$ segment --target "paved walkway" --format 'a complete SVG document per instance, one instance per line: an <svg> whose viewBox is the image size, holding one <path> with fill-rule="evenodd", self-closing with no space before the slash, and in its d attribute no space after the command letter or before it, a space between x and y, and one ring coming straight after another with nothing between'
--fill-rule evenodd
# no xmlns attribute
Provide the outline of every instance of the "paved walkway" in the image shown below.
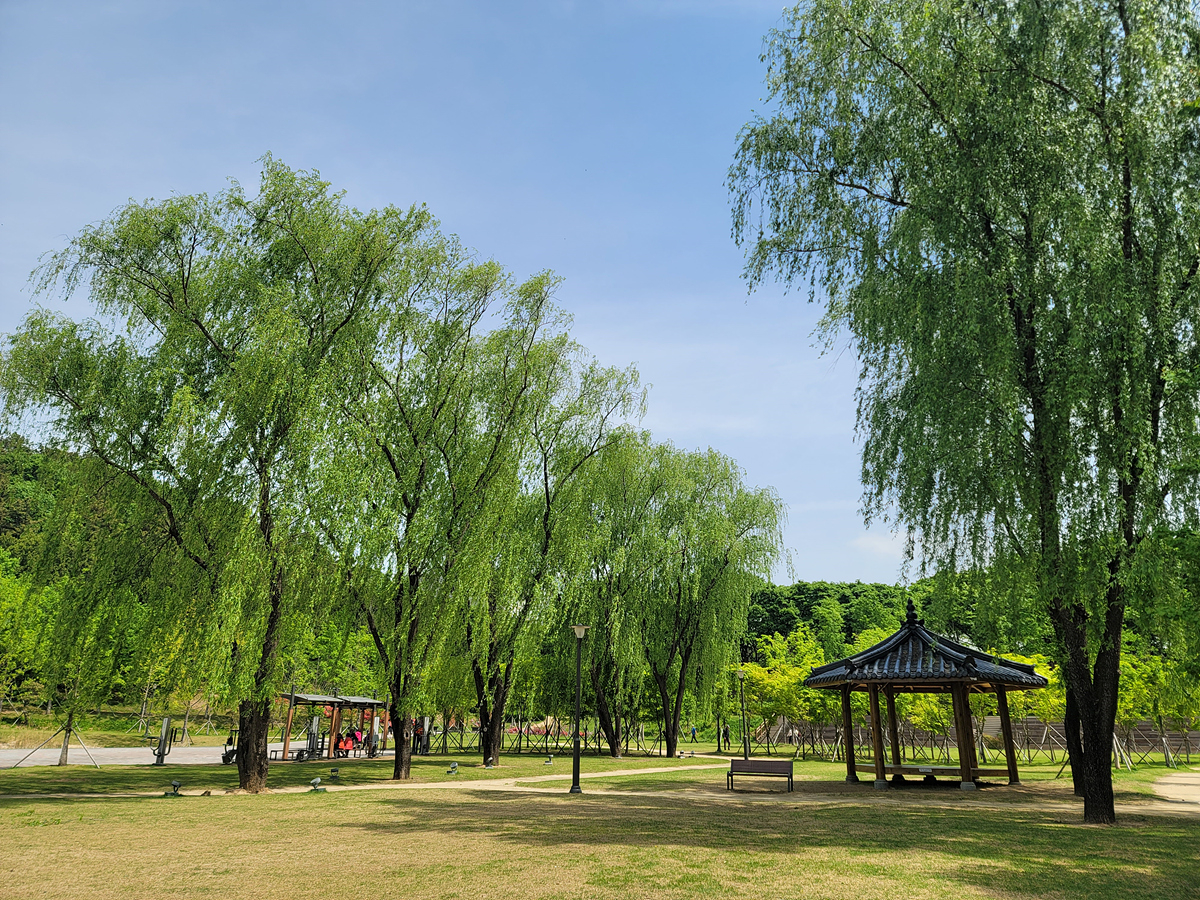
<svg viewBox="0 0 1200 900"><path fill-rule="evenodd" d="M1200 768L1192 768L1167 775L1155 781L1154 786L1155 791L1162 796L1172 801L1184 803L1200 804Z"/></svg>

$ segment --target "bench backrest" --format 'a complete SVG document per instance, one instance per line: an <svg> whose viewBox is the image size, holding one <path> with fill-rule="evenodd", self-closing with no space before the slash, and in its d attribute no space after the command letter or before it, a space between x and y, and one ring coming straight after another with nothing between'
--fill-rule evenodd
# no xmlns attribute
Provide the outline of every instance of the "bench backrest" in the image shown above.
<svg viewBox="0 0 1200 900"><path fill-rule="evenodd" d="M763 773L791 775L793 771L793 762L790 758L785 760L763 759L739 759L735 758L730 760L730 773Z"/></svg>

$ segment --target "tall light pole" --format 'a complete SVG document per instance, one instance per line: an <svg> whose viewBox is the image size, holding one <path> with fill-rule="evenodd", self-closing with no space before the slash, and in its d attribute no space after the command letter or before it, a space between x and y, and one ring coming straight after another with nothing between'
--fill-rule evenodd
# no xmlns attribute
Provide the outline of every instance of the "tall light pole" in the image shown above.
<svg viewBox="0 0 1200 900"><path fill-rule="evenodd" d="M581 793L580 780L580 730L581 708L581 663L582 645L586 631L589 626L577 624L571 626L577 639L577 645L576 700L573 751L573 780L569 793Z"/></svg>
<svg viewBox="0 0 1200 900"><path fill-rule="evenodd" d="M737 675L739 682L739 692L741 705L742 725L743 758L748 760L749 754L749 746L748 731L744 693L744 687L745 673L743 669L739 668Z"/></svg>

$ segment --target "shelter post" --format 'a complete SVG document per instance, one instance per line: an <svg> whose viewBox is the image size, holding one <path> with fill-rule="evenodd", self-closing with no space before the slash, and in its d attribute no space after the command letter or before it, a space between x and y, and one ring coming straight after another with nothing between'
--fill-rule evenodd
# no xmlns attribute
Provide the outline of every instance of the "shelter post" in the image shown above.
<svg viewBox="0 0 1200 900"><path fill-rule="evenodd" d="M899 734L895 703L895 693L893 685L887 685L885 689L886 709L888 722L892 765L899 767L903 765L899 740ZM902 772L896 772L893 776L893 783L905 782Z"/></svg>
<svg viewBox="0 0 1200 900"><path fill-rule="evenodd" d="M850 695L850 684L843 684L841 690L843 729L843 741L847 771L846 782L851 783L856 783L860 780L857 775L856 766Z"/></svg>
<svg viewBox="0 0 1200 900"><path fill-rule="evenodd" d="M972 767L972 759L973 737L970 722L969 702L964 685L954 685L951 690L955 724L956 737L960 766L961 790L975 790Z"/></svg>
<svg viewBox="0 0 1200 900"><path fill-rule="evenodd" d="M963 709L964 721L968 738L970 762L972 773L980 767L979 756L979 747L974 729L974 719L972 715L970 705L971 685L965 683L962 687L963 695Z"/></svg>
<svg viewBox="0 0 1200 900"><path fill-rule="evenodd" d="M295 685L293 684L288 698L289 702L283 741L282 759L287 761L290 745L290 734L292 727L295 704Z"/></svg>
<svg viewBox="0 0 1200 900"><path fill-rule="evenodd" d="M875 778L874 785L876 789L886 789L887 787L882 726L879 702L879 688L875 683L868 686Z"/></svg>
<svg viewBox="0 0 1200 900"><path fill-rule="evenodd" d="M1016 753L1013 738L1011 721L1006 688L1002 686L997 686L996 691L1004 746L1007 764L1009 785L1020 784L1018 773Z"/></svg>
<svg viewBox="0 0 1200 900"><path fill-rule="evenodd" d="M337 742L336 738L340 727L341 709L340 705L336 704L332 707L331 714L327 758L332 760L336 758L337 748Z"/></svg>

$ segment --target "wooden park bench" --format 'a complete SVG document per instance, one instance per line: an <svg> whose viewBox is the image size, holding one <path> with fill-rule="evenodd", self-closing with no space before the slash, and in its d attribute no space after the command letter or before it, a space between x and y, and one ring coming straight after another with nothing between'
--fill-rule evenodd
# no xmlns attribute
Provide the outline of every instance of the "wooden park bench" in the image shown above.
<svg viewBox="0 0 1200 900"><path fill-rule="evenodd" d="M741 759L735 758L730 760L730 769L727 775L727 789L733 790L733 779L735 775L746 775L758 777L786 777L790 793L793 789L793 759Z"/></svg>

